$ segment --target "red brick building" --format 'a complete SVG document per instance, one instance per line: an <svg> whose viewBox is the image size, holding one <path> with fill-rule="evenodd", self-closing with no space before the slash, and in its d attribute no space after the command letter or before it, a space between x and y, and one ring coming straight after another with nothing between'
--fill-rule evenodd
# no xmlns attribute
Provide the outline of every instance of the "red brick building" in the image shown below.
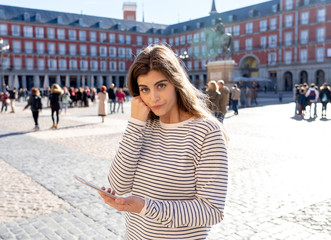
<svg viewBox="0 0 331 240"><path fill-rule="evenodd" d="M201 89L207 80L207 71L205 65L212 60L209 56L210 51L206 37L206 29L214 26L218 18L222 18L226 32L233 34L235 69L232 77L257 77L271 79L270 88L277 84L278 89L291 90L294 83L313 82L320 85L324 82L331 82L330 58L331 54L331 0L273 0L262 3L222 13L217 13L214 1L209 16L172 25L167 25L82 15L0 5L0 37L10 45L10 50L3 53L2 71L5 85L28 88L35 87L45 87L55 82L68 86L92 86L99 87L103 84L108 86L112 82L121 87L125 85L126 73L135 56L148 44L161 42L170 44L178 55L187 56L184 60L193 83ZM217 59L222 59L223 55L220 51Z"/></svg>

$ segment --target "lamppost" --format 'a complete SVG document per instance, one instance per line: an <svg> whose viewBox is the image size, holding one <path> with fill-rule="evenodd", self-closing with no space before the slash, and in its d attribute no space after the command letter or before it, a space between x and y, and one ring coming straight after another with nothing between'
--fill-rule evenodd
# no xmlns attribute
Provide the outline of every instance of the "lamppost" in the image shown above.
<svg viewBox="0 0 331 240"><path fill-rule="evenodd" d="M184 53L179 56L184 62L185 64L185 67L187 67L187 61L189 57L189 55L187 51L186 50L183 52Z"/></svg>
<svg viewBox="0 0 331 240"><path fill-rule="evenodd" d="M3 64L3 53L7 51L8 49L9 51L10 45L8 43L4 43L4 40L2 39L0 39L0 54L1 70L1 91L4 91L5 84L4 83L4 78L3 73L4 69Z"/></svg>

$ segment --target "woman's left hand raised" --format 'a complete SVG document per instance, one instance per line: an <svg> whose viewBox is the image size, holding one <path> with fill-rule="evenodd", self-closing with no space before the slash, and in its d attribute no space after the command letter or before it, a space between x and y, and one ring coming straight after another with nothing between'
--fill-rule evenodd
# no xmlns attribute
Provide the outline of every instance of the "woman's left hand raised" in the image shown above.
<svg viewBox="0 0 331 240"><path fill-rule="evenodd" d="M117 199L113 199L105 194L101 192L99 192L100 195L103 199L105 203L119 211L123 211L135 213L140 213L145 204L145 200L139 197L134 196L124 197L126 198L120 197L115 198ZM115 191L111 192L110 188L106 191L115 195ZM106 188L102 187L103 191L104 190Z"/></svg>

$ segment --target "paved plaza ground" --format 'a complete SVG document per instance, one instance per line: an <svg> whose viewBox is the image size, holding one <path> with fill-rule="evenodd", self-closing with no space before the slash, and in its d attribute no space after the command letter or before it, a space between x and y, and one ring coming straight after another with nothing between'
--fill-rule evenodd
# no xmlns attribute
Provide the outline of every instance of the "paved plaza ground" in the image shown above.
<svg viewBox="0 0 331 240"><path fill-rule="evenodd" d="M79 175L101 186L107 184L107 173L130 115L130 103L126 102L124 114L118 113L107 116L103 124L97 114L97 105L86 108L71 108L66 115L60 114L59 130L50 129L52 124L50 110L45 108L40 117L40 131L33 131L33 120L30 110L22 111L24 103L16 103L16 114L0 113L0 239L98 239L124 239L124 214L116 211L104 204L97 192L76 181L72 175ZM207 240L262 240L277 239L331 240L331 192L330 188L331 176L330 136L331 132L331 110L325 119L320 118L321 105L318 105L318 118L302 118L294 116L294 104L291 100L291 94L285 92L283 102L279 103L276 93L259 93L258 106L239 109L239 116L234 116L232 110L226 115L225 126L229 136L229 186L224 221L212 228Z"/></svg>

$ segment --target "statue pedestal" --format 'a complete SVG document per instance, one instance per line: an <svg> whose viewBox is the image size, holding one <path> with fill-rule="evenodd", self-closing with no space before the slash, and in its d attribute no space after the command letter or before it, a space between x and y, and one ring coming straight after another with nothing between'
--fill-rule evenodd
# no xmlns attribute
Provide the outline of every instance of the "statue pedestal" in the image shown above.
<svg viewBox="0 0 331 240"><path fill-rule="evenodd" d="M216 81L217 82L219 80L224 80L225 84L228 85L232 83L233 83L233 74L234 70L235 62L234 60L222 60L218 61L208 62L207 66L208 76L208 82L212 80Z"/></svg>

